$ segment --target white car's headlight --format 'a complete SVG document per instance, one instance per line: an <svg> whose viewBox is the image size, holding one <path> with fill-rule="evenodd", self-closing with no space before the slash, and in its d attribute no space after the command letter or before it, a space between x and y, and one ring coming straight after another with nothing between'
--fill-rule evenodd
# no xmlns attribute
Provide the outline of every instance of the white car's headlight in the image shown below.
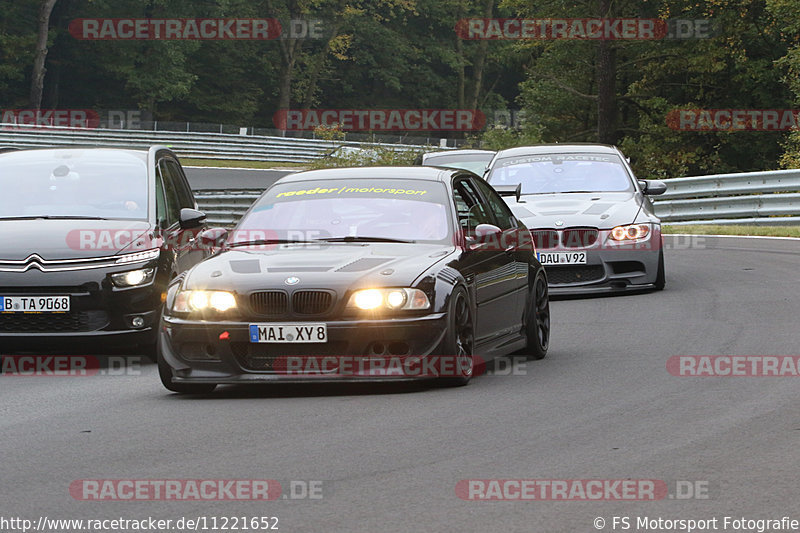
<svg viewBox="0 0 800 533"><path fill-rule="evenodd" d="M618 226L611 229L610 238L617 241L627 241L643 239L649 235L650 229L649 225L645 224L634 224L630 225Z"/></svg>
<svg viewBox="0 0 800 533"><path fill-rule="evenodd" d="M375 288L371 289L362 289L357 291L352 294L348 303L348 308L355 308L363 310L424 310L430 308L430 303L428 297L422 290L413 288L384 288L378 289Z"/></svg>
<svg viewBox="0 0 800 533"><path fill-rule="evenodd" d="M187 313L195 311L213 310L219 312L223 312L236 308L237 304L235 295L232 292L211 290L210 291L196 290L184 290L177 293L174 301L172 310L176 312Z"/></svg>
<svg viewBox="0 0 800 533"><path fill-rule="evenodd" d="M112 274L111 277L113 284L117 287L122 288L133 287L146 284L153 280L155 268L145 268Z"/></svg>

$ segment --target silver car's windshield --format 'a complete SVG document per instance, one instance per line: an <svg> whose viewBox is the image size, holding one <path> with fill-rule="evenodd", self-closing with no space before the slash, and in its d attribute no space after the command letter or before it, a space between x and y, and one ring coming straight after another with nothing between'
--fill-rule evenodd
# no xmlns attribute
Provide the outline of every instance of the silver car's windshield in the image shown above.
<svg viewBox="0 0 800 533"><path fill-rule="evenodd" d="M27 218L94 218L146 220L148 207L147 167L145 161L132 154L109 151L55 152L35 150L4 154L0 160L0 219Z"/></svg>
<svg viewBox="0 0 800 533"><path fill-rule="evenodd" d="M522 184L522 194L537 194L595 192L620 192L633 190L633 183L620 158L612 154L585 154L538 154L499 159L494 165L487 179L493 186L512 185Z"/></svg>

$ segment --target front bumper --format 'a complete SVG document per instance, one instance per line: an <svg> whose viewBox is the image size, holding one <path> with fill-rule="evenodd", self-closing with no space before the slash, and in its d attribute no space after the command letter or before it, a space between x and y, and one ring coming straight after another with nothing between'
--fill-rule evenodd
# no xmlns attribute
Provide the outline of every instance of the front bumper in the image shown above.
<svg viewBox="0 0 800 533"><path fill-rule="evenodd" d="M65 313L15 313L0 312L0 340L4 349L19 350L31 350L82 347L128 347L155 342L162 299L163 283L157 274L150 283L137 287L121 289L113 286L108 277L112 273L151 266L140 264L61 272L44 272L33 269L20 273L0 272L0 296L70 296L70 311ZM136 328L133 322L134 317L140 317L143 323Z"/></svg>
<svg viewBox="0 0 800 533"><path fill-rule="evenodd" d="M629 243L619 243L610 239L608 230L601 230L598 240L591 246L580 248L566 248L538 249L537 252L586 252L588 262L584 265L544 266L548 276L550 294L555 296L562 295L582 295L616 293L645 290L654 288L658 272L660 257L663 252L662 236L659 227L655 226L647 238Z"/></svg>
<svg viewBox="0 0 800 533"><path fill-rule="evenodd" d="M382 359L401 364L436 355L447 330L446 313L436 313L417 317L380 320L315 320L306 323L326 322L328 339L326 343L251 343L249 336L249 324L265 322L198 321L166 316L162 318L159 340L160 352L164 361L172 369L173 383L196 383L241 384L261 382L287 382L304 383L325 381L348 382L373 381L409 381L435 377L428 373L408 374L376 371L375 362Z"/></svg>

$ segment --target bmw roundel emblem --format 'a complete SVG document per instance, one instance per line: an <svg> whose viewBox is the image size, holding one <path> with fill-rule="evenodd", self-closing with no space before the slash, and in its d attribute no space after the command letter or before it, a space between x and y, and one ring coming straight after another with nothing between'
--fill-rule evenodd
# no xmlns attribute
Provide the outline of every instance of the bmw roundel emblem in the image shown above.
<svg viewBox="0 0 800 533"><path fill-rule="evenodd" d="M299 278L295 276L291 276L291 277L286 278L285 283L288 285L294 285L299 284L300 280Z"/></svg>
<svg viewBox="0 0 800 533"><path fill-rule="evenodd" d="M564 225L564 221L562 220L557 220L556 222L555 220L555 225L559 227Z"/></svg>

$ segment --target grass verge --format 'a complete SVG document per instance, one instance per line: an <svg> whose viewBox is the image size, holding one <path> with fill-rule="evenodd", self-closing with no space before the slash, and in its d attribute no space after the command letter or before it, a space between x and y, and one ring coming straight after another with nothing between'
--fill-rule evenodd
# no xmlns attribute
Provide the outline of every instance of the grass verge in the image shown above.
<svg viewBox="0 0 800 533"><path fill-rule="evenodd" d="M662 232L665 234L691 234L714 235L736 235L759 236L794 237L800 238L800 226L761 226L739 225L662 225Z"/></svg>
<svg viewBox="0 0 800 533"><path fill-rule="evenodd" d="M210 167L239 168L268 169L291 169L300 170L308 168L308 163L275 162L236 160L197 159L192 158L181 158L181 164L185 166Z"/></svg>

